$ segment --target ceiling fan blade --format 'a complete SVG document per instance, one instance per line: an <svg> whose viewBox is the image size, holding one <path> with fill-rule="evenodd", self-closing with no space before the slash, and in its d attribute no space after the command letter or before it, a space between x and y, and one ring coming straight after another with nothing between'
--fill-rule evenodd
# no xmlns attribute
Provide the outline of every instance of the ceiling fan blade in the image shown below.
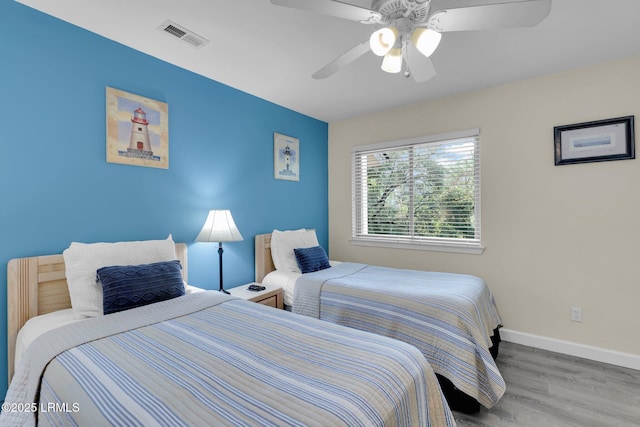
<svg viewBox="0 0 640 427"><path fill-rule="evenodd" d="M329 77L342 68L353 62L366 53L370 51L370 44L368 40L354 47L337 58L322 68L311 76L315 79L323 79Z"/></svg>
<svg viewBox="0 0 640 427"><path fill-rule="evenodd" d="M368 9L334 0L271 0L271 4L304 10L364 23L376 23L380 21L381 17L380 13Z"/></svg>
<svg viewBox="0 0 640 427"><path fill-rule="evenodd" d="M531 27L538 24L547 17L551 9L551 0L529 0L523 1L465 7L453 9L446 9L433 12L429 18L428 27L439 32L478 30L501 28Z"/></svg>
<svg viewBox="0 0 640 427"><path fill-rule="evenodd" d="M406 50L405 60L410 73L414 80L419 83L429 80L436 75L436 70L431 59L423 55L411 44L406 44Z"/></svg>
<svg viewBox="0 0 640 427"><path fill-rule="evenodd" d="M322 68L311 76L315 79L323 79L329 77L342 68L353 62L366 53L370 51L370 45L368 40L354 47L337 58Z"/></svg>

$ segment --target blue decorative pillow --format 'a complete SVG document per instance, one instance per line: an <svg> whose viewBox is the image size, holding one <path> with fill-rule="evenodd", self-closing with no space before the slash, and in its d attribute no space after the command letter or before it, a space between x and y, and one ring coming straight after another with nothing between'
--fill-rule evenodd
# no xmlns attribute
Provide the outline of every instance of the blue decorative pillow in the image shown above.
<svg viewBox="0 0 640 427"><path fill-rule="evenodd" d="M133 266L110 266L97 269L97 281L101 282L103 291L103 311L104 315L174 298L185 294L184 283L181 272L182 267L178 260Z"/></svg>
<svg viewBox="0 0 640 427"><path fill-rule="evenodd" d="M299 267L302 273L309 273L325 269L331 267L326 253L323 247L319 246L313 246L315 247L303 248L298 248L294 249L295 256Z"/></svg>

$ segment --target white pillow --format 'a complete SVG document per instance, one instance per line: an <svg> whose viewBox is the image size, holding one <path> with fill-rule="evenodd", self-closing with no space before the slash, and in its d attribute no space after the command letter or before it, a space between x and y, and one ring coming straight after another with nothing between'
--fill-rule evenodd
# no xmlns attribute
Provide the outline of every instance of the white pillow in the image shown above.
<svg viewBox="0 0 640 427"><path fill-rule="evenodd" d="M137 265L178 259L175 252L175 244L171 235L165 240L156 240L89 244L74 242L63 252L67 280L73 311L76 318L99 316L103 315L102 286L96 282L96 271L100 268L108 266L116 266Z"/></svg>
<svg viewBox="0 0 640 427"><path fill-rule="evenodd" d="M301 230L293 230L285 231L273 230L271 240L271 252L274 265L277 270L289 271L299 273L301 272L298 266L293 249L300 248L305 248L319 246L315 230L299 229Z"/></svg>

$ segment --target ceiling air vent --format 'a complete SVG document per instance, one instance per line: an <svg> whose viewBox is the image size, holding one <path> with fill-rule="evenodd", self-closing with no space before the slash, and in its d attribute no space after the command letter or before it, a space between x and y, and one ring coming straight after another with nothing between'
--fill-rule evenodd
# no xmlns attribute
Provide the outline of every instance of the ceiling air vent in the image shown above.
<svg viewBox="0 0 640 427"><path fill-rule="evenodd" d="M210 41L185 28L167 19L162 25L156 28L161 31L171 35L195 47L201 47Z"/></svg>

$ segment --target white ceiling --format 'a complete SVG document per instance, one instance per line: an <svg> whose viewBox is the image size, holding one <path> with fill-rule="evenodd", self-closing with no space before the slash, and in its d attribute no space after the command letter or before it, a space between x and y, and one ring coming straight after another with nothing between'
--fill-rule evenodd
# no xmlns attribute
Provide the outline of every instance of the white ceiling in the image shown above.
<svg viewBox="0 0 640 427"><path fill-rule="evenodd" d="M553 0L551 14L535 28L449 33L443 34L442 42L432 58L438 73L433 79L419 84L399 74L388 74L380 70L380 59L370 52L326 80L313 80L312 74L347 50L368 38L374 28L356 22L273 5L266 0L17 0L26 5L168 62L230 86L312 117L329 122L462 92L640 54L640 0ZM211 41L198 49L156 29L168 19ZM432 10L458 6L502 2L507 0L432 0ZM353 4L369 8L371 0L347 0Z"/></svg>

